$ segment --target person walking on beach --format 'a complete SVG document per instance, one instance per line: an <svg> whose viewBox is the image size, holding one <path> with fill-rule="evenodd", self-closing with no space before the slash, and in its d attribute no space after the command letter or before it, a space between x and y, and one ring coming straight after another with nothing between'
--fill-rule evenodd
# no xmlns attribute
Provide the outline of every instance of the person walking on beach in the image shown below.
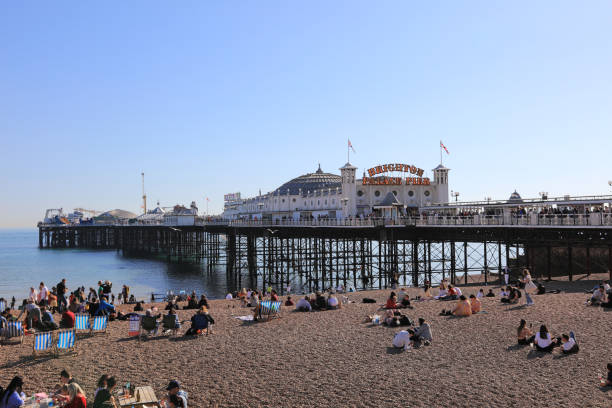
<svg viewBox="0 0 612 408"><path fill-rule="evenodd" d="M535 290L537 290L537 286L532 282L531 276L528 269L525 268L523 271L523 278L521 279L521 283L523 283L526 297L527 306L530 306L534 304L533 300L530 295L529 292Z"/></svg>
<svg viewBox="0 0 612 408"><path fill-rule="evenodd" d="M510 271L508 267L506 265L504 268L504 275L505 285L508 286L509 284L509 273Z"/></svg>

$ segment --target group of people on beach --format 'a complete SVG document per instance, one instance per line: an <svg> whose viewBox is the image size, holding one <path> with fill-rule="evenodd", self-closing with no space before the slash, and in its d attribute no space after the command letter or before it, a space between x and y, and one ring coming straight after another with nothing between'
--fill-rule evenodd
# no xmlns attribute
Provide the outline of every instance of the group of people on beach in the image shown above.
<svg viewBox="0 0 612 408"><path fill-rule="evenodd" d="M65 368L60 374L59 383L54 386L52 391L49 395L54 405L66 408L87 408L88 399L82 388ZM93 398L89 398L90 407L97 408L120 408L119 397L121 390L116 390L117 382L115 377L104 374L98 380ZM24 381L22 377L16 375L5 388L0 387L0 408L18 408L24 406L27 398L23 391ZM171 380L166 388L167 394L158 402L162 408L187 408L187 394L176 380ZM131 392L129 382L123 390L124 395Z"/></svg>

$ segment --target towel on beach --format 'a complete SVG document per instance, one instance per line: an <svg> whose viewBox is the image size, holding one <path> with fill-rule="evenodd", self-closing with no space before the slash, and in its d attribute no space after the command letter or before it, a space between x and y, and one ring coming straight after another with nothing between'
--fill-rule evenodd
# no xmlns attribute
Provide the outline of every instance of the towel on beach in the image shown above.
<svg viewBox="0 0 612 408"><path fill-rule="evenodd" d="M244 321L253 321L253 315L247 315L243 316L234 316L234 318Z"/></svg>

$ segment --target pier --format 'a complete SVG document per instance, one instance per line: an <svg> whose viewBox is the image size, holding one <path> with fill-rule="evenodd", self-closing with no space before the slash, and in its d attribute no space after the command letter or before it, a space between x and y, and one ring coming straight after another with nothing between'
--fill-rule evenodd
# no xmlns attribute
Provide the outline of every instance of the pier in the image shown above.
<svg viewBox="0 0 612 408"><path fill-rule="evenodd" d="M169 262L189 262L202 263L206 269L225 266L228 284L236 288L244 286L273 286L283 293L288 286L314 290L339 286L361 288L386 288L397 282L402 285L419 286L426 280L436 282L446 278L456 284L468 284L473 282L500 283L504 266L511 268L514 279L523 267L531 269L534 278L549 279L564 274L571 280L578 274L612 272L612 214L597 214L548 217L537 215L511 217L499 216L427 216L393 219L363 219L259 221L205 221L200 219L192 225L182 226L152 225L39 225L39 248L77 248L121 251L124 255L156 257Z"/></svg>

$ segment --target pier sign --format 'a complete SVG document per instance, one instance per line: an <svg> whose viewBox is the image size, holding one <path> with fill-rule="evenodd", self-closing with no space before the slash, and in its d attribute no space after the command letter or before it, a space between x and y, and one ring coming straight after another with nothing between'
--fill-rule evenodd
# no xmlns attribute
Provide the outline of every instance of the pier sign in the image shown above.
<svg viewBox="0 0 612 408"><path fill-rule="evenodd" d="M394 163L396 164L386 164L373 167L367 170L369 177L363 177L362 184L365 185L401 185L405 183L407 185L429 185L430 181L429 178L423 178L424 170L413 165ZM401 172L416 175L416 177L392 177L382 176L374 177L379 174L388 173L391 172Z"/></svg>

